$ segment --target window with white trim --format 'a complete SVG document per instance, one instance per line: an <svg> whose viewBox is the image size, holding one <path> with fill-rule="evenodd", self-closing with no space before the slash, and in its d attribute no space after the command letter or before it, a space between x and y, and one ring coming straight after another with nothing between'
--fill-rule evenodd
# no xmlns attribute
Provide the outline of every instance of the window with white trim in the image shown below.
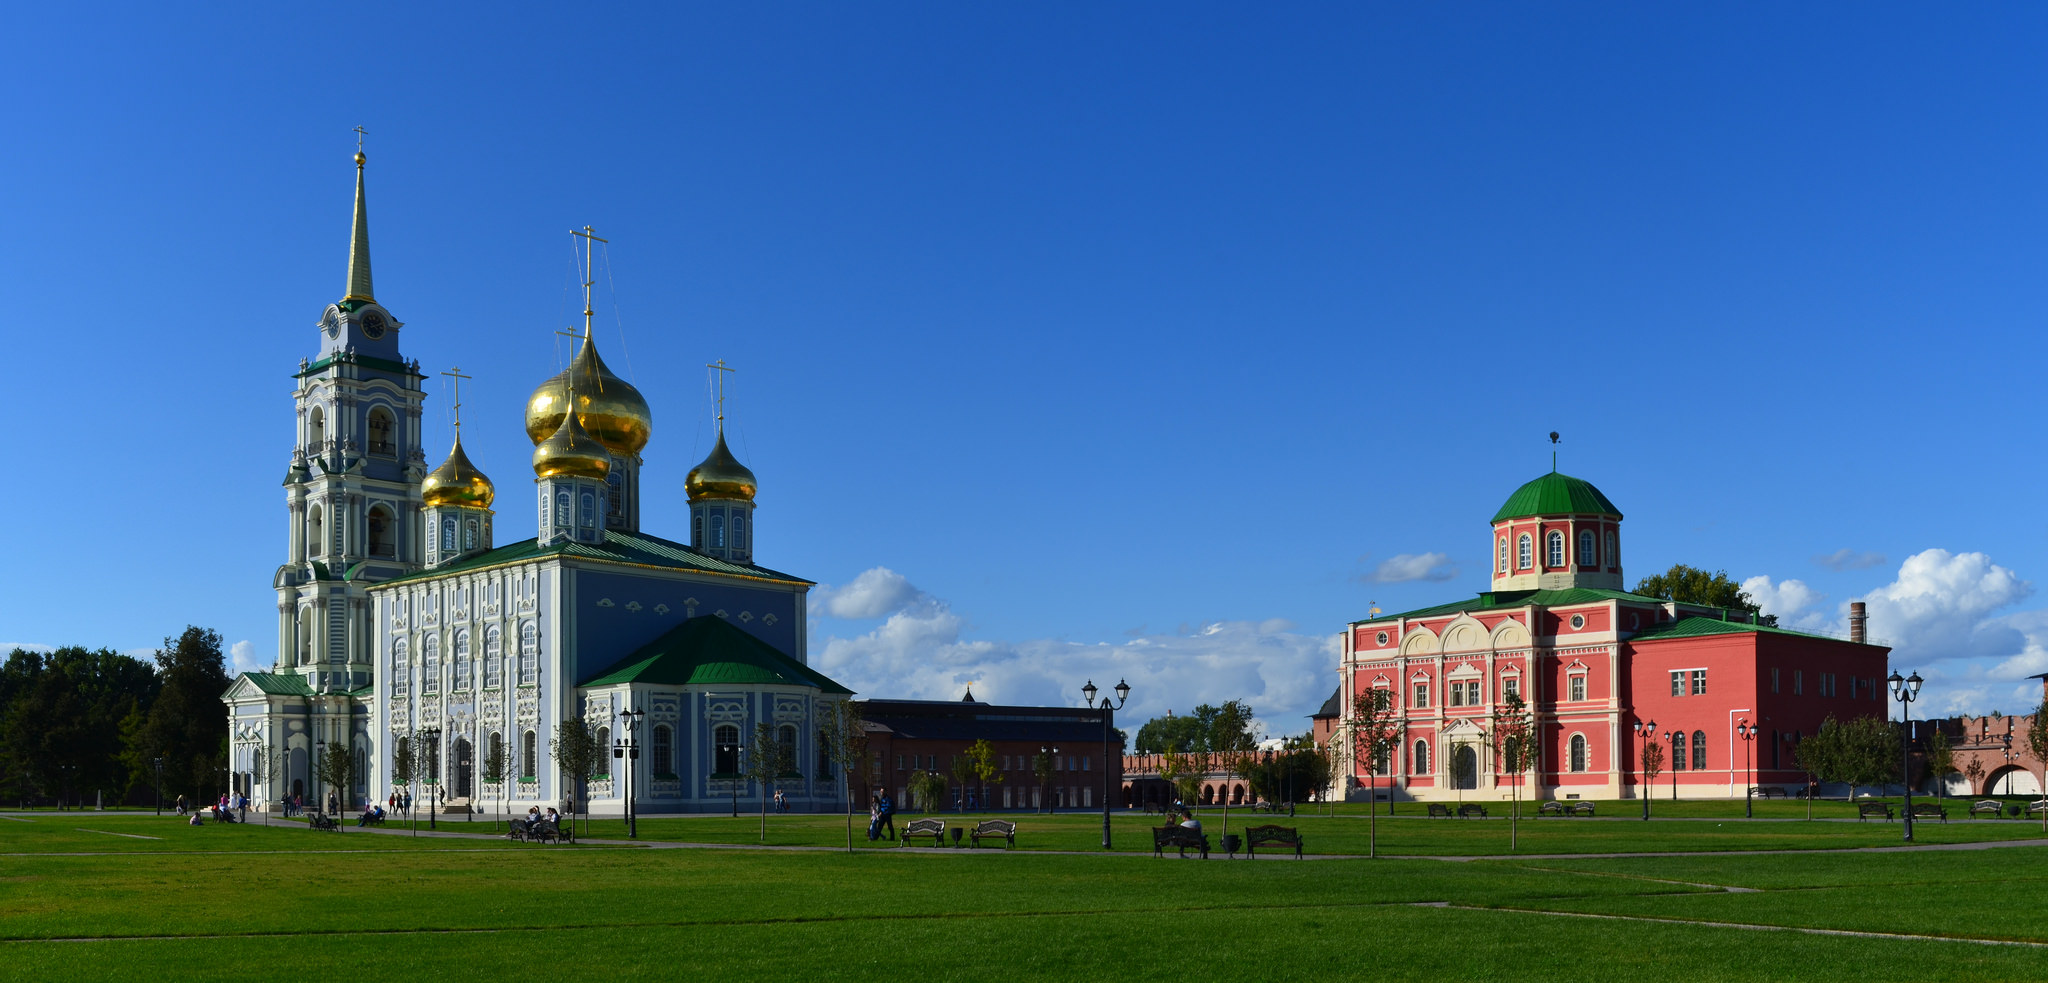
<svg viewBox="0 0 2048 983"><path fill-rule="evenodd" d="M423 643L423 666L422 691L426 693L436 693L439 687L440 653L438 633L427 633Z"/></svg>
<svg viewBox="0 0 2048 983"><path fill-rule="evenodd" d="M1552 530L1546 536L1546 558L1547 566L1554 568L1562 568L1565 564L1565 553L1564 536L1561 531Z"/></svg>
<svg viewBox="0 0 2048 983"><path fill-rule="evenodd" d="M1413 684L1413 699L1410 706L1417 709L1430 707L1429 698L1429 685L1425 682L1418 682Z"/></svg>
<svg viewBox="0 0 2048 983"><path fill-rule="evenodd" d="M1517 569L1529 569L1532 565L1532 539L1529 533L1523 533L1518 537L1517 554Z"/></svg>
<svg viewBox="0 0 2048 983"><path fill-rule="evenodd" d="M1587 677L1585 673L1578 673L1568 676L1569 700L1574 701L1584 701L1586 697L1586 683Z"/></svg>
<svg viewBox="0 0 2048 983"><path fill-rule="evenodd" d="M1578 539L1578 563L1582 566L1598 566L1598 559L1595 553L1595 534L1590 530L1581 530Z"/></svg>
<svg viewBox="0 0 2048 983"><path fill-rule="evenodd" d="M1418 739L1413 746L1411 775L1430 775L1430 751L1427 741Z"/></svg>
<svg viewBox="0 0 2048 983"><path fill-rule="evenodd" d="M1574 734L1571 739L1569 745L1569 771L1576 773L1587 771L1588 749L1586 738L1582 735Z"/></svg>
<svg viewBox="0 0 2048 983"><path fill-rule="evenodd" d="M1497 543L1497 573L1506 573L1508 568L1508 539L1504 536L1500 536Z"/></svg>

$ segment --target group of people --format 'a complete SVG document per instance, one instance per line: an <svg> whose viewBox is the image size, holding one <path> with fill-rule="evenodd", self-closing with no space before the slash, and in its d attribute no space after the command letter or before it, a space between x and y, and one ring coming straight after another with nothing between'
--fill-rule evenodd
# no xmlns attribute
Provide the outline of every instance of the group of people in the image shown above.
<svg viewBox="0 0 2048 983"><path fill-rule="evenodd" d="M367 826L373 823L382 824L388 815L383 806L373 803L369 803L359 816L356 826L361 827Z"/></svg>
<svg viewBox="0 0 2048 983"><path fill-rule="evenodd" d="M524 825L526 832L531 833L537 831L543 822L553 825L558 829L560 828L560 814L555 807L548 807L544 814L538 806L530 807L525 817L517 821Z"/></svg>
<svg viewBox="0 0 2048 983"><path fill-rule="evenodd" d="M882 838L882 832L886 829L888 839L893 840L897 837L893 820L895 809L893 801L885 789L876 788L870 798L870 822L866 836L871 842Z"/></svg>

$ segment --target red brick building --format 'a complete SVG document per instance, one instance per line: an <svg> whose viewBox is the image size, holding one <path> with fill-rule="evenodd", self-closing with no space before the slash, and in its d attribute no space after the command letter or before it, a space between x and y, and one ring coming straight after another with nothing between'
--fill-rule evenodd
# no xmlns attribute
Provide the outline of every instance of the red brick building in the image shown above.
<svg viewBox="0 0 2048 983"><path fill-rule="evenodd" d="M858 704L868 729L868 785L887 788L902 811L910 807L907 784L914 771L934 771L949 778L948 808L963 805L973 811L1027 810L1071 808L1100 809L1106 787L1114 803L1123 784L1122 749L1112 731L1107 756L1104 752L1104 709L994 705L973 700L971 690L962 701L870 700ZM989 781L954 782L953 764L974 742L986 739L993 745L999 775ZM1050 779L1041 783L1032 760L1042 752L1050 754L1053 767Z"/></svg>
<svg viewBox="0 0 2048 983"><path fill-rule="evenodd" d="M1860 615L1852 617L1851 640L1755 624L1747 614L1642 596L1623 590L1622 513L1589 482L1553 472L1521 486L1493 517L1488 553L1494 564L1491 590L1467 599L1351 623L1344 634L1340 695L1384 690L1401 716L1400 749L1380 772L1380 793L1406 799L1507 798L1516 785L1524 799L1637 797L1644 787L1638 722L1652 723L1667 760L1655 783L1658 794L1698 797L1740 795L1747 785L1802 785L1791 749L1827 717L1885 716L1888 648L1865 643ZM1495 710L1510 692L1526 701L1538 734L1539 762L1523 775L1503 775L1489 746ZM1347 796L1363 799L1367 771L1347 754L1340 772L1352 776ZM1340 722L1333 737L1340 754L1349 746L1349 722ZM1739 739L1739 727L1756 729L1751 740Z"/></svg>

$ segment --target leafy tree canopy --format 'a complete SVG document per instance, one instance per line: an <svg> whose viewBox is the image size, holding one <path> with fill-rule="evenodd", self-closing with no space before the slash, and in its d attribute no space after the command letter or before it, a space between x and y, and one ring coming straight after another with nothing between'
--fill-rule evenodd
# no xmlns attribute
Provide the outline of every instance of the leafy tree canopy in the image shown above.
<svg viewBox="0 0 2048 983"><path fill-rule="evenodd" d="M1251 731L1253 713L1248 705L1239 700L1230 700L1220 706L1200 705L1190 717L1169 715L1151 720L1139 729L1135 747L1136 753L1188 753L1244 751L1255 747L1257 742Z"/></svg>
<svg viewBox="0 0 2048 983"><path fill-rule="evenodd" d="M1710 572L1683 564L1676 564L1667 571L1641 578L1632 592L1645 596L1664 597L1680 602L1706 606L1727 608L1731 614L1758 614L1761 624L1776 626L1776 615L1761 615L1760 608L1741 586L1730 578L1724 570Z"/></svg>

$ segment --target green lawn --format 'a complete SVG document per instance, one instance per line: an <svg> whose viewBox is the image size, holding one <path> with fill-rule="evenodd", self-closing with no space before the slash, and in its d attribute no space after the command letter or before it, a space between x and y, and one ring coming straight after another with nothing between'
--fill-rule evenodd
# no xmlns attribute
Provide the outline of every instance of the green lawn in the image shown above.
<svg viewBox="0 0 2048 983"><path fill-rule="evenodd" d="M1691 979L2039 979L2048 949L1983 945L1969 940L2048 941L2048 846L1887 854L1830 850L1762 857L1699 853L1715 818L1653 822L1541 820L1559 841L1690 850L1688 857L1443 860L1209 861L1000 850L923 852L863 848L847 852L561 847L367 833L322 834L297 826L184 826L173 818L46 813L0 823L0 979L228 978L265 966L395 967L475 978L566 974L581 978L1166 979L1254 976L1264 979L1640 979L1655 973ZM1505 823L1382 817L1383 834L1408 844L1505 838ZM641 831L701 840L757 836L759 819L649 819ZM1896 840L1896 825L1722 821L1764 830L1798 826L1823 846L1856 845L1839 838ZM1099 816L1021 817L1028 835L1085 850L1099 837ZM843 819L772 816L771 832L790 840L843 842ZM1363 815L1293 819L1328 840L1363 834ZM1874 938L1757 930L1757 925L1938 937ZM2028 824L1952 824L1948 830L2027 831ZM1147 817L1129 817L1117 832L1136 843Z"/></svg>

